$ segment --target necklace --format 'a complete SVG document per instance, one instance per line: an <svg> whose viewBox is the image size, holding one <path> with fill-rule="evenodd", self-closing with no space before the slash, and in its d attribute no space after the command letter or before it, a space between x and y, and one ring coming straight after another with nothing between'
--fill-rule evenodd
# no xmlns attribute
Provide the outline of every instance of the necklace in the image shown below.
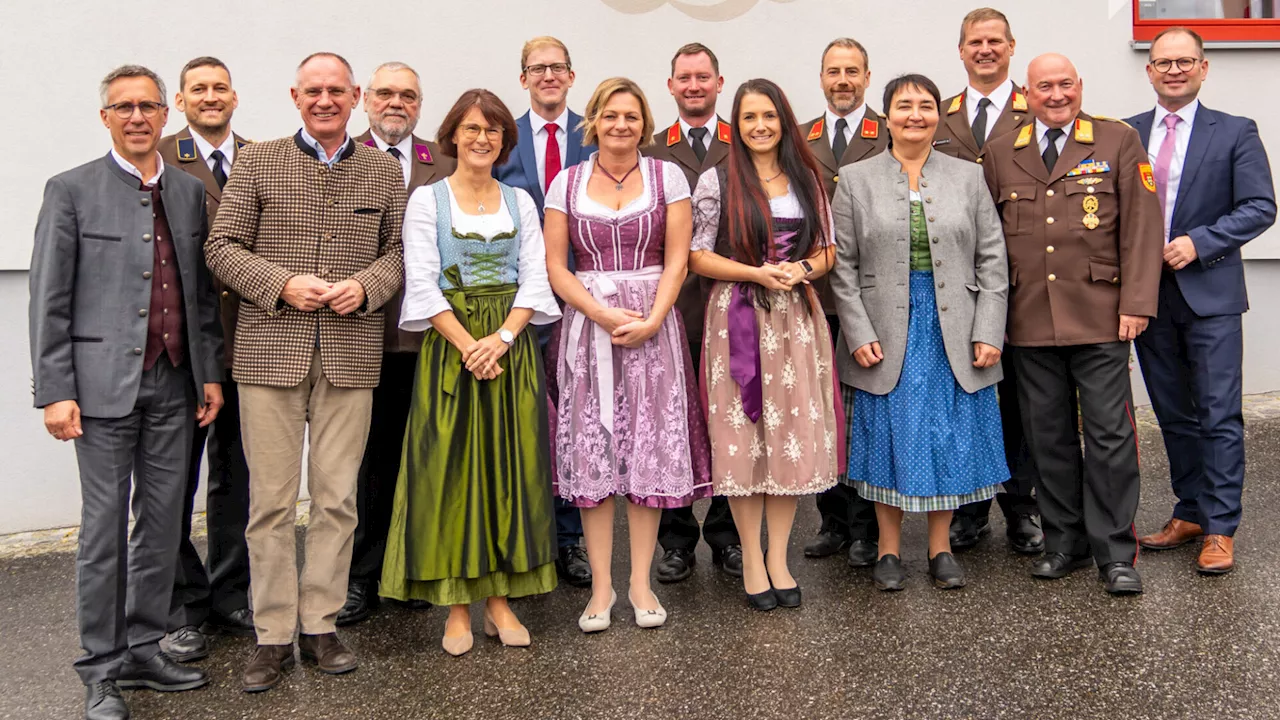
<svg viewBox="0 0 1280 720"><path fill-rule="evenodd" d="M600 163L597 156L596 163L596 167L606 176L615 183L615 189L618 191L622 191L626 180L639 166L639 161L619 179L614 176L605 169Z"/></svg>
<svg viewBox="0 0 1280 720"><path fill-rule="evenodd" d="M477 192L474 188L468 187L468 189L471 194L473 199L477 206L477 214L486 214L486 209L479 192ZM457 195L456 191L454 195Z"/></svg>
<svg viewBox="0 0 1280 720"><path fill-rule="evenodd" d="M783 174L783 170L779 170L779 172L773 176L768 178L762 178L763 181L767 183L771 182L779 177Z"/></svg>

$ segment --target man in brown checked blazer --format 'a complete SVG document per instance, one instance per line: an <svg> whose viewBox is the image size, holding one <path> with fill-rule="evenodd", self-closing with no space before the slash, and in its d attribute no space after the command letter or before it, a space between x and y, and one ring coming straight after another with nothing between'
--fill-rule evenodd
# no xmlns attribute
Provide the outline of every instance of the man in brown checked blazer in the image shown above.
<svg viewBox="0 0 1280 720"><path fill-rule="evenodd" d="M968 76L968 85L964 91L944 101L942 109L946 113L935 134L934 149L945 154L983 164L987 140L1017 130L1035 120L1029 111L1026 97L1009 78L1010 62L1017 46L1006 16L993 8L979 8L967 14L961 24L959 52ZM1039 509L1033 494L1036 471L1023 433L1018 403L1016 375L1013 359L1017 349L1007 346L1000 360L1005 377L998 385L1006 459L1011 477L996 498L1006 519L1006 533L1012 549L1022 554L1040 554L1044 547ZM990 532L988 522L991 499L963 506L954 513L950 531L953 551L971 548Z"/></svg>
<svg viewBox="0 0 1280 720"><path fill-rule="evenodd" d="M423 333L399 330L402 290L383 306L385 325L381 378L374 391L369 435L357 482L358 523L356 528L346 601L335 622L340 628L366 619L379 602L377 593L390 521L416 367ZM389 62L377 67L364 90L364 105L371 129L355 138L355 142L390 154L400 164L408 195L416 189L444 179L453 172L457 161L439 152L438 145L413 134L421 112L422 94L418 72L402 62ZM426 607L425 601L410 601L410 605Z"/></svg>
<svg viewBox="0 0 1280 720"><path fill-rule="evenodd" d="M249 580L249 554L245 537L249 500L249 475L241 441L238 390L231 373L234 335L240 297L214 277L226 347L222 388L225 404L217 420L209 428L197 428L193 442L168 632L164 645L166 652L180 662L191 662L206 657L209 651L205 633L219 630L239 635L252 635L253 622L248 600ZM231 130L231 120L238 103L228 68L215 57L197 57L186 64L180 74L180 87L175 96L175 107L184 113L189 124L176 134L162 138L157 148L166 163L179 168L203 181L210 227L216 218L224 187L237 152L249 143ZM190 537L192 515L206 439L208 459L207 497L208 565L202 561Z"/></svg>
<svg viewBox="0 0 1280 720"><path fill-rule="evenodd" d="M854 38L839 38L829 43L822 55L820 79L827 106L825 114L800 127L823 170L823 185L829 200L834 196L838 182L839 168L877 155L887 149L889 138L883 118L865 104L865 93L870 81L869 60L865 47ZM847 560L852 567L867 567L876 563L878 530L873 503L861 498L851 486L838 482L834 487L819 494L816 502L822 521L818 535L805 546L805 556L818 558L830 556L848 547ZM826 277L813 282L822 303L834 338L838 336L839 326L834 299ZM852 403L847 402L846 412L851 411Z"/></svg>
<svg viewBox="0 0 1280 720"><path fill-rule="evenodd" d="M1138 132L1121 122L1080 113L1082 84L1072 63L1062 55L1043 55L1028 66L1026 95L1035 123L988 141L983 166L989 188L1001 213L1010 263L1008 343L1013 348L1024 430L1038 472L1037 493L1043 517L1046 554L1033 564L1032 575L1055 580L1096 562L1107 591L1113 594L1141 593L1143 584L1135 568L1137 541L1133 526L1140 483L1129 371L1130 345L1156 314L1162 261L1163 221L1152 170ZM1081 455L1077 414L1083 418L1085 452Z"/></svg>
<svg viewBox="0 0 1280 720"><path fill-rule="evenodd" d="M672 59L668 88L678 107L678 120L668 128L654 135L653 141L642 150L646 155L677 164L683 171L692 193L703 173L722 164L728 156L731 127L716 116L716 102L724 83L715 54L702 43L690 43L679 48ZM665 553L657 565L657 579L663 583L679 582L691 576L696 560L695 551L699 536L699 526L691 507L663 510L658 537ZM740 541L727 499L713 497L700 533L711 548L713 563L731 576L740 577L742 570ZM676 302L684 323L694 364L699 363L709 281L689 272Z"/></svg>
<svg viewBox="0 0 1280 720"><path fill-rule="evenodd" d="M401 166L388 154L352 141L345 128L361 93L349 63L334 53L316 53L300 63L292 93L304 125L296 135L242 148L205 249L209 268L243 297L236 335L234 377L240 386L242 429L252 486L247 540L250 547L254 617L258 646L242 677L245 692L274 688L293 659L293 639L298 630L301 659L332 675L355 670L358 660L335 635L335 620L344 603L356 523L356 479L369 431L373 388L378 384L385 328L381 309L403 285L401 228L406 197ZM311 500L304 564L300 579L296 563L295 524L304 436L309 435L308 488Z"/></svg>

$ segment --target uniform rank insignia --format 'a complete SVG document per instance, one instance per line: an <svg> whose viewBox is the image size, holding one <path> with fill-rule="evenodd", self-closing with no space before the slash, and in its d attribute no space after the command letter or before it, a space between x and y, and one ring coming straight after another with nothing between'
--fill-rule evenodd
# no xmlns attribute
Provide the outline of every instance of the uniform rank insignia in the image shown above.
<svg viewBox="0 0 1280 720"><path fill-rule="evenodd" d="M1034 132L1034 124L1024 125L1019 134L1014 145L1015 148L1022 148L1031 144L1033 132Z"/></svg>
<svg viewBox="0 0 1280 720"><path fill-rule="evenodd" d="M415 156L420 162L431 163L433 160L429 147L425 144L415 144L414 147Z"/></svg>
<svg viewBox="0 0 1280 720"><path fill-rule="evenodd" d="M819 119L812 127L807 139L810 142L820 139L824 130L824 119Z"/></svg>
<svg viewBox="0 0 1280 720"><path fill-rule="evenodd" d="M1144 187L1150 192L1155 193L1157 189L1153 172L1152 167L1150 163L1139 163L1139 172Z"/></svg>
<svg viewBox="0 0 1280 720"><path fill-rule="evenodd" d="M964 98L964 94L954 96L947 111L947 114L953 114L959 111L962 106Z"/></svg>
<svg viewBox="0 0 1280 720"><path fill-rule="evenodd" d="M197 152L195 143L193 138L183 138L178 140L177 148L177 152L179 160L186 162L197 160Z"/></svg>
<svg viewBox="0 0 1280 720"><path fill-rule="evenodd" d="M1015 91L1012 97L1012 110L1018 112L1026 112L1028 108L1026 97L1022 93Z"/></svg>
<svg viewBox="0 0 1280 720"><path fill-rule="evenodd" d="M681 131L678 120L674 125L669 128L667 135L667 146L670 147L675 145L680 142Z"/></svg>
<svg viewBox="0 0 1280 720"><path fill-rule="evenodd" d="M1092 122L1083 119L1077 118L1075 124L1074 138L1076 142L1087 144L1092 144L1094 141Z"/></svg>
<svg viewBox="0 0 1280 720"><path fill-rule="evenodd" d="M727 144L731 142L731 126L725 122L718 122L717 127L717 138L722 142Z"/></svg>
<svg viewBox="0 0 1280 720"><path fill-rule="evenodd" d="M874 139L878 138L878 123L872 119L863 117L860 134L862 138L870 139Z"/></svg>
<svg viewBox="0 0 1280 720"><path fill-rule="evenodd" d="M1106 161L1096 160L1088 160L1081 163L1067 173L1065 177L1077 177L1085 175L1092 175L1110 172L1111 169Z"/></svg>

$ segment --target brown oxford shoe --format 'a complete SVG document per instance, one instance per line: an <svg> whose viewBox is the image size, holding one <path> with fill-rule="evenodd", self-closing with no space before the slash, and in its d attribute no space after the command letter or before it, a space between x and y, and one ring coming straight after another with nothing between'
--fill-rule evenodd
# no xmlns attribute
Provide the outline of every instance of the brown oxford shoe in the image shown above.
<svg viewBox="0 0 1280 720"><path fill-rule="evenodd" d="M314 635L300 634L298 643L300 655L303 661L317 665L322 672L333 675L343 674L354 670L359 666L356 656L340 641L335 633Z"/></svg>
<svg viewBox="0 0 1280 720"><path fill-rule="evenodd" d="M286 671L294 665L294 647L292 643L286 645L258 645L242 676L243 692L254 693L269 690L280 683Z"/></svg>
<svg viewBox="0 0 1280 720"><path fill-rule="evenodd" d="M1172 517L1159 532L1141 537L1138 543L1144 548L1150 550L1165 550L1175 548L1185 544L1199 537L1203 534L1201 526Z"/></svg>
<svg viewBox="0 0 1280 720"><path fill-rule="evenodd" d="M1220 535L1205 535L1198 559L1197 567L1199 572L1203 574L1220 575L1230 572L1234 567L1233 538L1228 536Z"/></svg>

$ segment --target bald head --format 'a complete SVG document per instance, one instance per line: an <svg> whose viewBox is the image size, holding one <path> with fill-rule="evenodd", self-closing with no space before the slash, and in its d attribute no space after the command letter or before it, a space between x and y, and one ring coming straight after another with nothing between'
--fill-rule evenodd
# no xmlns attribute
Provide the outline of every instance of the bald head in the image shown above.
<svg viewBox="0 0 1280 720"><path fill-rule="evenodd" d="M1082 84L1074 64L1065 56L1053 52L1035 57L1027 67L1027 84L1024 89L1030 110L1039 121L1052 128L1061 128L1071 123L1079 113L1082 99Z"/></svg>

